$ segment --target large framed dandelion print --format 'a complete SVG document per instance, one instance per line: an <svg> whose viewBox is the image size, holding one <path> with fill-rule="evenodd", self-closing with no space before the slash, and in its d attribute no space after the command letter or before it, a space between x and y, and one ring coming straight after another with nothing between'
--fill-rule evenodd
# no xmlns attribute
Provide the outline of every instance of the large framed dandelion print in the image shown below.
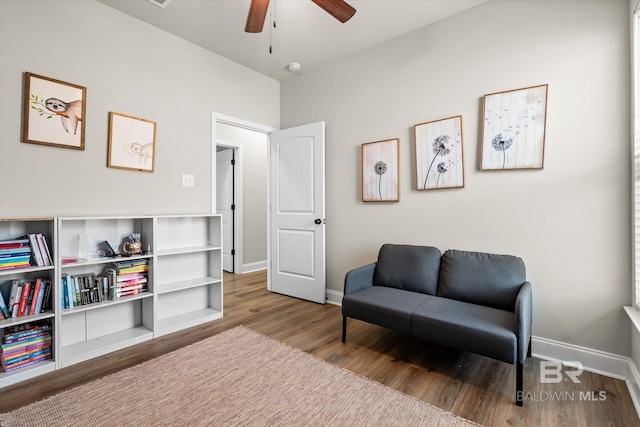
<svg viewBox="0 0 640 427"><path fill-rule="evenodd" d="M462 116L456 116L414 125L415 140L416 184L418 190L426 190L464 187L463 137L462 128Z"/></svg>
<svg viewBox="0 0 640 427"><path fill-rule="evenodd" d="M485 95L483 101L481 170L536 169L543 169L545 136L547 96L548 84L536 86Z"/></svg>
<svg viewBox="0 0 640 427"><path fill-rule="evenodd" d="M390 140L379 141L362 144L362 198L363 202L395 202L399 201L399 150L400 144L399 139L388 139Z"/></svg>

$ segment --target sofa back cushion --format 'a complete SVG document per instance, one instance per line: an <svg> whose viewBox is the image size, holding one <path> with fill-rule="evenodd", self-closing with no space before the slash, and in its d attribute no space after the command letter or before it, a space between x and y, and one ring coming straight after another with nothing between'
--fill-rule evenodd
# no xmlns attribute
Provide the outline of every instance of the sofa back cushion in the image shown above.
<svg viewBox="0 0 640 427"><path fill-rule="evenodd" d="M514 312L516 298L521 286L525 281L525 266L522 259L515 256L453 250L447 250L442 257L437 295L448 298Z"/></svg>
<svg viewBox="0 0 640 427"><path fill-rule="evenodd" d="M441 253L436 247L386 244L380 248L378 259L374 273L373 286L384 286L407 290L432 295L436 294L440 264Z"/></svg>

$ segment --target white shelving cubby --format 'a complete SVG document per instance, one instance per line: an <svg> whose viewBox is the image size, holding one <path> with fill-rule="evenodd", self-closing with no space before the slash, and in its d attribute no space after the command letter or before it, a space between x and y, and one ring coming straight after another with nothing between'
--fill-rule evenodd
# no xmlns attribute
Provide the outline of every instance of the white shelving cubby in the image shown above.
<svg viewBox="0 0 640 427"><path fill-rule="evenodd" d="M0 334L10 327L43 320L48 320L52 327L52 350L53 358L6 373L0 371L0 388L8 386L55 370L57 355L55 347L55 341L58 333L57 329L56 312L51 308L42 313L38 313L9 319L0 320ZM18 218L16 219L0 219L0 240L12 240L30 234L41 234L45 237L51 256L55 260L54 242L56 241L56 223L54 218ZM0 290L5 302L8 302L13 280L18 280L25 283L35 283L36 279L48 280L55 284L55 265L47 266L33 266L4 270L0 270ZM51 298L55 298L55 292L51 292ZM54 285L52 291L56 290Z"/></svg>
<svg viewBox="0 0 640 427"><path fill-rule="evenodd" d="M142 217L131 217L59 218L58 232L59 273L56 281L60 295L63 275L75 276L85 274L101 275L109 268L113 268L116 262L125 260L146 259L149 265L147 291L131 296L95 303L67 308L63 308L61 297L56 301L60 314L59 366L64 367L115 351L153 338L154 334L153 256L149 254L129 257L101 257L100 243L106 241L119 253L123 243L133 233L140 233L143 248L153 246L153 217Z"/></svg>
<svg viewBox="0 0 640 427"><path fill-rule="evenodd" d="M223 314L222 251L222 224L220 215L183 215L179 216L159 216L155 218L155 244L154 248L155 270L156 327L155 332L156 337L221 318Z"/></svg>

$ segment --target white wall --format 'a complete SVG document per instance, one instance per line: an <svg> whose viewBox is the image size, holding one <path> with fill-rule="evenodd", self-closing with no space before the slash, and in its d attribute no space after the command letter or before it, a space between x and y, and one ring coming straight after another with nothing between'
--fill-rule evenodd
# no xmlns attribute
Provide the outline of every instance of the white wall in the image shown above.
<svg viewBox="0 0 640 427"><path fill-rule="evenodd" d="M0 172L0 217L188 213L208 213L211 209L211 115L213 111L275 127L279 125L279 82L212 53L95 1L1 1L0 5ZM81 151L21 143L23 75L26 71L87 87L85 151ZM156 162L154 174L107 168L108 120L110 110L157 121ZM195 174L196 187L188 188L180 186L182 173Z"/></svg>
<svg viewBox="0 0 640 427"><path fill-rule="evenodd" d="M242 214L242 257L240 261L243 265L263 262L266 266L267 254L267 205L268 161L268 134L222 123L218 123L216 127L216 136L219 141L231 142L239 146L241 151L242 189L242 199L235 203L241 204Z"/></svg>
<svg viewBox="0 0 640 427"><path fill-rule="evenodd" d="M627 1L509 1L495 0L396 39L282 83L280 120L283 128L325 119L327 126L327 288L341 292L346 271L375 259L380 245L386 242L433 245L443 250L451 248L513 254L523 257L534 291L534 335L623 355L630 355L629 324L621 306L630 303L630 161L629 9ZM544 170L482 172L477 169L481 96L488 93L549 83L547 129ZM418 192L415 187L413 124L458 115L463 115L465 188ZM392 204L365 204L360 201L360 144L397 137L401 140L401 202Z"/></svg>

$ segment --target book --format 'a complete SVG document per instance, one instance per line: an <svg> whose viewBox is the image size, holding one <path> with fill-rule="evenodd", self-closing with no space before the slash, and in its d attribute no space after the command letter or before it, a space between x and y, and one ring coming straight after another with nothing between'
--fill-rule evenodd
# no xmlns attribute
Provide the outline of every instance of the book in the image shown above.
<svg viewBox="0 0 640 427"><path fill-rule="evenodd" d="M51 281L46 281L46 287L45 294L43 298L41 313L44 313L46 310L51 308L52 306L51 291L53 286Z"/></svg>
<svg viewBox="0 0 640 427"><path fill-rule="evenodd" d="M15 278L12 282L12 286L11 288L9 301L7 307L9 311L12 311L16 296L17 289L20 283L20 281L16 279Z"/></svg>
<svg viewBox="0 0 640 427"><path fill-rule="evenodd" d="M28 282L23 284L19 306L18 317L24 316L29 295L31 287L31 283Z"/></svg>
<svg viewBox="0 0 640 427"><path fill-rule="evenodd" d="M33 289L32 295L29 303L29 307L28 314L32 315L40 312L36 310L38 297L42 283L42 279L38 278L37 278L34 286Z"/></svg>
<svg viewBox="0 0 640 427"><path fill-rule="evenodd" d="M20 248L17 248L17 251L13 252L1 253L3 251L0 251L0 260L2 260L14 258L20 258L25 257L29 258L31 255L31 250L28 248L24 249Z"/></svg>
<svg viewBox="0 0 640 427"><path fill-rule="evenodd" d="M39 244L37 240L37 236L34 234L29 234L27 235L28 237L29 243L31 247L33 259L37 266L45 266L44 261L41 254Z"/></svg>
<svg viewBox="0 0 640 427"><path fill-rule="evenodd" d="M31 250L30 246L17 246L19 247L4 249L0 249L0 255L22 254L31 254Z"/></svg>
<svg viewBox="0 0 640 427"><path fill-rule="evenodd" d="M30 287L26 306L24 315L29 315L34 301L35 286L34 282Z"/></svg>
<svg viewBox="0 0 640 427"><path fill-rule="evenodd" d="M62 281L62 287L61 298L62 308L65 309L70 308L68 281L69 276L68 274L64 274L61 279Z"/></svg>
<svg viewBox="0 0 640 427"><path fill-rule="evenodd" d="M45 281L41 281L41 285L38 290L38 293L36 301L35 309L35 313L40 313L42 312L42 308L44 296L46 292L46 288L49 282Z"/></svg>
<svg viewBox="0 0 640 427"><path fill-rule="evenodd" d="M40 233L36 235L39 246L40 252L44 262L44 265L49 266L53 265L53 264L45 237L41 234Z"/></svg>
<svg viewBox="0 0 640 427"><path fill-rule="evenodd" d="M0 315L1 313L3 319L9 318L10 317L9 313L8 308L4 300L4 298L1 292L0 293Z"/></svg>
<svg viewBox="0 0 640 427"><path fill-rule="evenodd" d="M19 284L16 293L14 301L12 308L12 317L14 318L18 317L19 307L20 302L22 293L22 290L23 284Z"/></svg>

